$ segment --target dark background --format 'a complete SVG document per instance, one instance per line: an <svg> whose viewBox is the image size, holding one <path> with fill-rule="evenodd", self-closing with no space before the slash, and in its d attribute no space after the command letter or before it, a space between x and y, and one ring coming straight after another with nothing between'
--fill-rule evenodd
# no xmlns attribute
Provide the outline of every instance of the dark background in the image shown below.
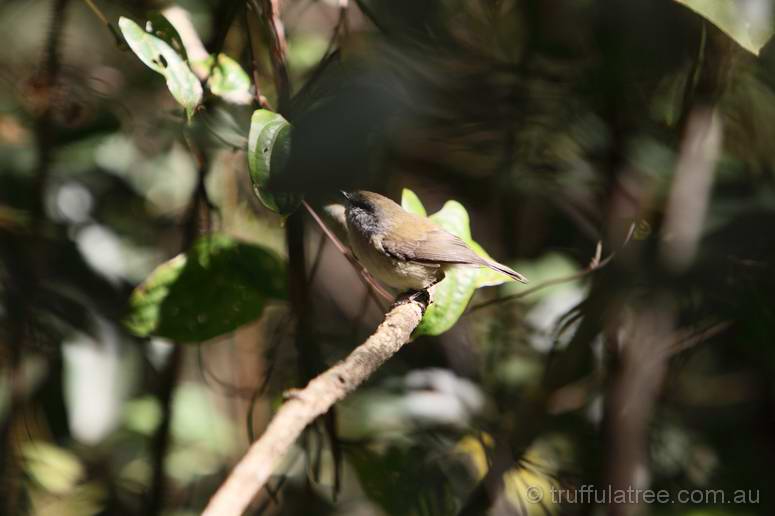
<svg viewBox="0 0 775 516"><path fill-rule="evenodd" d="M292 98L280 104L265 40L257 33L262 21L241 2L181 0L208 52L221 50L251 70L246 26L254 35L260 92L294 124L291 158L272 187L302 193L316 209L336 199L338 189L370 188L399 200L403 187L415 190L431 213L453 198L468 208L474 237L492 256L529 276L532 287L557 278L575 277L515 299L472 308L449 333L412 342L330 416L309 429L252 509L255 514L677 514L708 515L772 514L775 449L775 172L775 49L768 43L756 55L744 47L749 36L763 42L773 26L769 0L751 0L708 14L717 24L676 2L666 0L356 1L341 10L337 1L281 1ZM197 514L289 390L339 359L373 331L382 314L346 261L301 211L286 219L265 209L251 191L244 150L253 106L234 106L209 96L190 127L161 79L119 43L82 0L7 0L0 5L0 433L0 509L5 514ZM131 336L121 323L130 293L156 266L190 246L195 235L217 230L263 246L287 258L293 302L271 302L257 321L200 346ZM726 503L696 494L693 503L623 506L593 499L555 506L550 489L582 487L721 491L730 501L738 489L751 503ZM113 25L121 15L140 22L163 2L95 1ZM472 305L524 292L526 288L510 284L478 291ZM602 267L585 274L600 242ZM531 486L546 493L540 504L529 498ZM194 139L202 154L192 153L187 137Z"/></svg>

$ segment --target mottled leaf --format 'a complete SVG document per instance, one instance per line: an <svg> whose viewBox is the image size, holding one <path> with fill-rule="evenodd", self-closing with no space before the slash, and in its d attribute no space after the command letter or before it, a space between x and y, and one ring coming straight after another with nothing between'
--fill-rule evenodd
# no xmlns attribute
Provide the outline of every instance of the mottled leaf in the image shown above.
<svg viewBox="0 0 775 516"><path fill-rule="evenodd" d="M288 215L297 209L301 203L301 196L297 194L273 191L269 190L271 178L284 172L290 155L291 135L291 126L281 115L262 109L254 111L251 121L248 156L249 171L254 192L261 202L271 210L284 215Z"/></svg>
<svg viewBox="0 0 775 516"><path fill-rule="evenodd" d="M187 253L179 255L158 267L131 295L126 325L135 335L144 336L154 335L184 342L199 342L231 331L259 317L267 300L285 297L285 278L284 265L279 258L262 247L238 241L222 234L214 234L198 240Z"/></svg>
<svg viewBox="0 0 775 516"><path fill-rule="evenodd" d="M450 329L464 312L476 289L480 287L498 285L512 279L507 276L496 272L488 268L468 267L454 267L447 271L445 279L434 288L433 302L428 308L419 326L415 331L415 335L438 335ZM455 201L448 201L439 211L429 217L433 221L446 230L460 237L478 254L491 259L481 246L471 239L470 223L467 211L461 204ZM402 206L409 212L424 216L426 211L418 197L410 190L404 189L402 196Z"/></svg>
<svg viewBox="0 0 775 516"><path fill-rule="evenodd" d="M237 61L224 54L219 54L216 62L211 55L206 64L207 69L210 73L207 83L211 92L227 101L235 104L246 105L252 103L252 96L250 91L252 84L250 78Z"/></svg>
<svg viewBox="0 0 775 516"><path fill-rule="evenodd" d="M188 60L186 49L182 39L176 28L173 25L161 12L154 12L149 14L145 29L147 33L151 34L161 39L173 48L184 60Z"/></svg>
<svg viewBox="0 0 775 516"><path fill-rule="evenodd" d="M184 58L165 40L144 30L132 20L122 17L119 21L119 27L130 48L144 64L165 77L167 86L171 94L185 109L189 120L193 115L202 98L202 87L196 75L192 72ZM174 42L174 37L170 36L169 29L164 29L167 36Z"/></svg>

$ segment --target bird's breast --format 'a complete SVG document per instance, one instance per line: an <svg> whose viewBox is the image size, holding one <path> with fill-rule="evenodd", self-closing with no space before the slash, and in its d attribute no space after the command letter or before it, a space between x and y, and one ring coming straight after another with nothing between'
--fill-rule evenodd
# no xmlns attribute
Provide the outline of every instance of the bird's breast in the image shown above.
<svg viewBox="0 0 775 516"><path fill-rule="evenodd" d="M385 253L382 244L382 237L378 234L366 235L362 232L348 226L351 247L359 261L372 275L387 286L401 290L421 290L443 278L442 268L437 265L429 265L416 262L400 260Z"/></svg>

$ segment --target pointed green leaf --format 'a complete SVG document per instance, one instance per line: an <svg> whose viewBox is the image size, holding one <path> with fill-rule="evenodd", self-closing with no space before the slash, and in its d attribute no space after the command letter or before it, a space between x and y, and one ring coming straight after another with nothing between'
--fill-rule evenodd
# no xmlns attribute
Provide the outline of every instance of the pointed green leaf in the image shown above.
<svg viewBox="0 0 775 516"><path fill-rule="evenodd" d="M433 302L428 308L419 326L415 331L415 335L438 335L446 331L455 324L464 311L475 291L479 269L474 267L455 267L447 272L445 279L435 287L433 295ZM469 217L465 209L459 202L449 200L438 212L430 216L430 219L446 230L458 236L468 243L470 239Z"/></svg>
<svg viewBox="0 0 775 516"><path fill-rule="evenodd" d="M168 89L175 99L185 108L189 121L202 99L202 88L198 79L191 70L183 57L164 39L144 30L132 20L122 17L119 21L119 27L130 48L145 65L165 77ZM163 26L160 30L174 43L176 33L170 33L169 27ZM152 21L149 27L154 31L154 25ZM181 39L178 34L177 40ZM162 23L157 20L157 24Z"/></svg>
<svg viewBox="0 0 775 516"><path fill-rule="evenodd" d="M773 28L773 21L768 9L755 9L747 2L727 0L676 0L711 22L728 35L741 46L757 56L761 49L770 39L775 32Z"/></svg>
<svg viewBox="0 0 775 516"><path fill-rule="evenodd" d="M425 208L417 195L411 189L404 188L402 191L401 205L404 210L411 213L425 217L427 214Z"/></svg>
<svg viewBox="0 0 775 516"><path fill-rule="evenodd" d="M302 199L300 195L292 193L269 191L270 179L284 172L290 155L291 135L291 125L280 115L264 109L259 109L254 112L252 117L249 138L248 161L249 171L254 192L261 202L269 209L283 215L288 215L299 207Z"/></svg>
<svg viewBox="0 0 775 516"><path fill-rule="evenodd" d="M231 331L259 317L267 299L285 298L285 275L283 262L271 252L261 247L235 240L223 234L213 234L198 240L187 253L179 255L158 267L131 295L125 325L138 336L154 335L184 342L199 342Z"/></svg>

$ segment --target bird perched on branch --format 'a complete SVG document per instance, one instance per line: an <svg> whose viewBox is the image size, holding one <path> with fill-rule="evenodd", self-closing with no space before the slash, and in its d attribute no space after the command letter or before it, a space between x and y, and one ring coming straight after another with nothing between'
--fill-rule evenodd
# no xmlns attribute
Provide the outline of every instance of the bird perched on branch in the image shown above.
<svg viewBox="0 0 775 516"><path fill-rule="evenodd" d="M391 199L376 193L366 191L342 192L346 199L346 222L351 248L362 265L375 277L388 286L399 289L419 291L429 288L443 279L447 270L454 266L471 266L488 267L521 282L528 283L523 275L500 263L484 258L472 250L463 240L443 229L428 218L409 213Z"/></svg>

